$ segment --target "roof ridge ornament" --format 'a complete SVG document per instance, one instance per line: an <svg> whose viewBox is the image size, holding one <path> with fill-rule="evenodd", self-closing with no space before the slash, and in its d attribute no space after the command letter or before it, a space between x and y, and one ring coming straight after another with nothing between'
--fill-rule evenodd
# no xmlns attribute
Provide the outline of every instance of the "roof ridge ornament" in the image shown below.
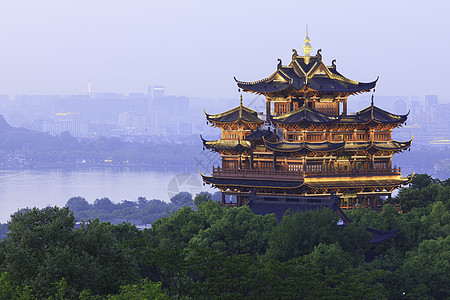
<svg viewBox="0 0 450 300"><path fill-rule="evenodd" d="M278 61L277 69L280 69L282 66L282 60L279 58L277 59Z"/></svg>
<svg viewBox="0 0 450 300"><path fill-rule="evenodd" d="M292 55L292 60L295 61L298 56L298 53L296 49L292 49L293 54Z"/></svg>
<svg viewBox="0 0 450 300"><path fill-rule="evenodd" d="M336 68L336 59L333 59L332 62L332 66L335 70Z"/></svg>
<svg viewBox="0 0 450 300"><path fill-rule="evenodd" d="M318 49L316 54L316 58L317 56L321 62L322 59L322 57L321 53L322 49Z"/></svg>

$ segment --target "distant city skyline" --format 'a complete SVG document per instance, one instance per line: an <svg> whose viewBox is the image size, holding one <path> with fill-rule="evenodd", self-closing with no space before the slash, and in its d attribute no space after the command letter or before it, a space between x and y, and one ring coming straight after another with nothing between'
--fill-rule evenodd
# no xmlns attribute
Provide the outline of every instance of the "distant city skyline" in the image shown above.
<svg viewBox="0 0 450 300"><path fill-rule="evenodd" d="M13 96L29 94L55 94L60 95L87 94L89 80L92 93L112 92L124 94L145 93L148 85L165 85L166 94L208 98L236 98L238 94L233 77L246 81L261 80L276 70L277 58L281 58L285 66L289 63L293 47L301 54L306 25L308 25L313 55L321 47L324 62L329 65L333 59L337 59L337 69L350 79L368 82L380 77L376 89L376 95L415 95L424 99L426 95L438 95L441 103L450 102L446 73L450 66L446 53L450 53L450 42L447 35L450 22L446 15L450 5L447 1L434 1L428 5L418 1L383 1L371 2L349 1L343 2L323 1L319 3L290 1L269 2L261 1L229 1L222 3L203 1L187 2L179 1L161 2L139 1L128 2L116 1L62 1L50 0L20 2L7 0L0 3L0 93Z"/></svg>

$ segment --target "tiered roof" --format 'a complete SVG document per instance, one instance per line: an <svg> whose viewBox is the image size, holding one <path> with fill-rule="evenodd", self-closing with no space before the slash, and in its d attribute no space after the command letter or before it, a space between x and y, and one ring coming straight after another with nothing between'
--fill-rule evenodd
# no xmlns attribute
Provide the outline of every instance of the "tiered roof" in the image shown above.
<svg viewBox="0 0 450 300"><path fill-rule="evenodd" d="M246 107L242 105L242 97L241 102L239 106L225 112L218 114L214 115L208 114L204 111L206 117L209 122L218 124L225 123L253 123L262 124L264 121L259 118L257 112Z"/></svg>
<svg viewBox="0 0 450 300"><path fill-rule="evenodd" d="M252 82L246 82L235 79L239 87L248 92L273 96L287 92L290 94L302 93L310 91L319 92L323 94L338 94L347 95L356 94L370 90L375 87L377 80L368 83L364 83L352 80L345 77L336 70L336 66L333 61L332 66L326 66L322 61L322 57L319 50L315 56L298 56L297 51L293 49L294 52L292 60L288 66L282 66L280 61L276 71L265 79Z"/></svg>
<svg viewBox="0 0 450 300"><path fill-rule="evenodd" d="M404 123L407 119L408 114L404 115L398 115L390 113L377 107L373 105L373 98L372 101L372 105L358 112L354 115L347 116L346 120L350 121L355 120L355 123L362 121L366 123L373 121L374 122L387 124L385 123Z"/></svg>
<svg viewBox="0 0 450 300"><path fill-rule="evenodd" d="M258 129L245 138L246 141L251 141L249 142L258 141L262 141L263 138L270 141L275 139L276 137L275 133L269 129Z"/></svg>
<svg viewBox="0 0 450 300"><path fill-rule="evenodd" d="M279 116L271 116L271 121L275 123L286 124L297 124L306 123L321 124L337 122L340 120L341 116L332 116L324 114L305 106L303 106L295 110Z"/></svg>
<svg viewBox="0 0 450 300"><path fill-rule="evenodd" d="M264 139L265 146L269 149L276 152L284 152L282 153L303 151L310 152L329 152L342 150L343 151L366 151L370 150L393 151L398 151L406 149L411 146L412 139L405 142L401 142L393 140L389 141L360 141L326 142L289 142L285 141L277 142L269 142Z"/></svg>
<svg viewBox="0 0 450 300"><path fill-rule="evenodd" d="M299 176L296 181L290 180L255 179L237 178L224 178L220 177L206 176L200 173L203 181L216 187L224 186L231 187L261 188L284 189L288 189L313 188L329 190L329 189L350 188L358 188L389 187L397 187L409 183L415 174L410 175L407 177L402 177L399 175L392 175L380 176L376 178L372 176L361 176L349 178L347 177L338 177L334 176L328 177L319 177L312 175Z"/></svg>
<svg viewBox="0 0 450 300"><path fill-rule="evenodd" d="M300 142L300 143L281 141L283 142L269 142L264 140L265 146L269 149L273 151L280 152L296 152L304 150L314 152L327 152L340 150L345 147L345 142Z"/></svg>
<svg viewBox="0 0 450 300"><path fill-rule="evenodd" d="M208 141L204 140L202 136L200 136L203 142L204 147L218 152L226 150L241 153L251 149L252 146L250 142L245 140L229 140L221 139L213 141Z"/></svg>
<svg viewBox="0 0 450 300"><path fill-rule="evenodd" d="M303 106L295 110L279 116L275 116L271 117L271 121L278 124L328 124L337 123L360 124L365 124L372 122L386 124L399 124L404 123L407 119L408 114L404 115L397 115L386 111L373 105L373 101L370 106L360 111L353 115L345 115L333 116L324 114L310 108Z"/></svg>

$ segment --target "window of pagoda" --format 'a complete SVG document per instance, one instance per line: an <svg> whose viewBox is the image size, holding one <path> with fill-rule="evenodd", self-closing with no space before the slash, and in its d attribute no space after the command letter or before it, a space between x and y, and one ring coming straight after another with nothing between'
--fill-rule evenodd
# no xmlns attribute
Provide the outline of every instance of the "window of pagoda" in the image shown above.
<svg viewBox="0 0 450 300"><path fill-rule="evenodd" d="M315 110L317 110L317 111L327 115L338 115L338 105L336 102L332 102L326 101L328 102L316 102L315 105Z"/></svg>
<svg viewBox="0 0 450 300"><path fill-rule="evenodd" d="M391 131L375 131L374 134L374 140L379 141L387 141L391 140Z"/></svg>
<svg viewBox="0 0 450 300"><path fill-rule="evenodd" d="M369 140L369 134L365 131L357 131L355 132L356 136L356 140L362 141L366 141Z"/></svg>
<svg viewBox="0 0 450 300"><path fill-rule="evenodd" d="M223 130L222 133L222 139L229 140L244 140L247 136L251 134L251 130Z"/></svg>
<svg viewBox="0 0 450 300"><path fill-rule="evenodd" d="M306 141L311 142L320 142L325 140L324 138L324 134L321 132L309 132L307 133L306 134Z"/></svg>
<svg viewBox="0 0 450 300"><path fill-rule="evenodd" d="M275 102L274 105L274 109L275 115L282 115L287 113L291 111L291 102Z"/></svg>

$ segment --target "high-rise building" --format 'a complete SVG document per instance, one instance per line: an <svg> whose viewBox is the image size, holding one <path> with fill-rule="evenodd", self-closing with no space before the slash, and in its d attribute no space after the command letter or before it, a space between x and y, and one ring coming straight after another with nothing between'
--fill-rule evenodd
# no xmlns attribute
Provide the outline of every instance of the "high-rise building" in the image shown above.
<svg viewBox="0 0 450 300"><path fill-rule="evenodd" d="M431 110L433 106L438 104L438 96L436 95L426 95L425 98L425 104L427 111L429 111Z"/></svg>
<svg viewBox="0 0 450 300"><path fill-rule="evenodd" d="M394 102L394 112L397 114L407 114L407 102L401 99L399 99Z"/></svg>
<svg viewBox="0 0 450 300"><path fill-rule="evenodd" d="M152 99L155 100L163 98L165 95L164 90L164 86L154 86L152 89Z"/></svg>

